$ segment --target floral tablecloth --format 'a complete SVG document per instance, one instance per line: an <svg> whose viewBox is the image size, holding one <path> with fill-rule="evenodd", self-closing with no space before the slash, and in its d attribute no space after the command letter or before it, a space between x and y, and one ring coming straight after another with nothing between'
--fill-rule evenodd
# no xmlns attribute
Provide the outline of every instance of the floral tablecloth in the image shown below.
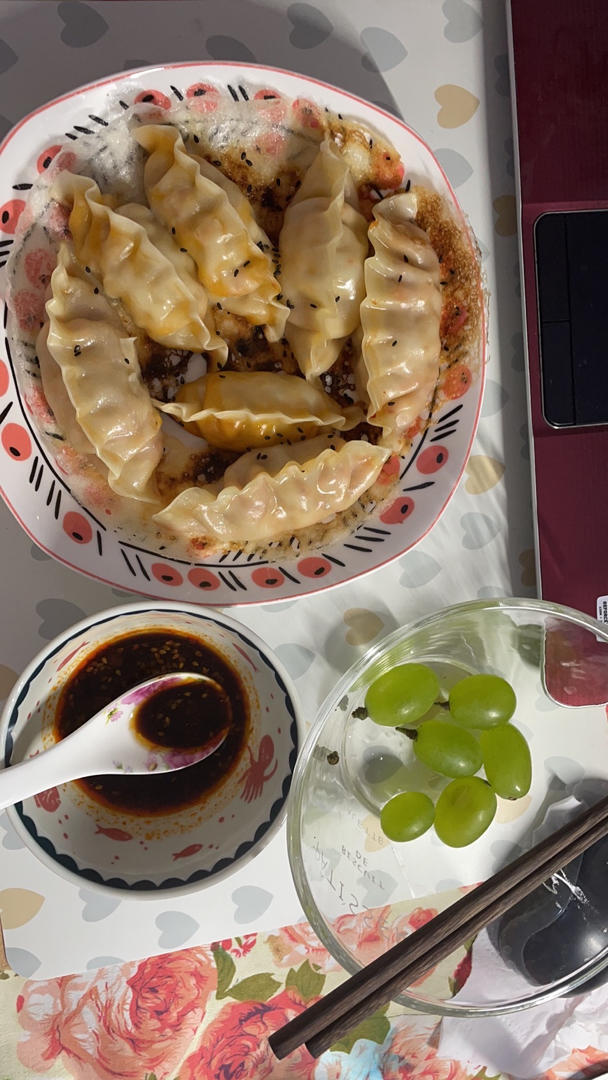
<svg viewBox="0 0 608 1080"><path fill-rule="evenodd" d="M276 650L297 684L305 716L312 717L324 695L364 649L398 625L447 604L478 597L528 594L535 586L520 307L504 0L324 0L323 4L265 0L0 0L0 138L28 111L79 84L127 68L183 59L228 59L282 66L337 84L403 116L428 142L446 171L478 238L490 298L488 378L478 434L461 486L438 524L417 548L389 566L346 587L293 602L241 610L236 613ZM403 1077L445 1080L487 1076L484 1060L447 1060L438 1056L439 1021L389 1008L316 1063L303 1051L280 1063L273 1060L264 1037L343 977L303 919L287 870L283 835L240 878L234 877L212 909L200 896L146 904L104 897L59 879L28 854L0 815L0 907L10 968L0 964L0 1080L73 1077L77 1080L298 1080L396 1080ZM44 643L83 616L131 598L128 594L85 579L52 562L30 543L4 507L0 507L0 701L7 695L19 672ZM607 1065L604 1053L581 1044L550 1076L593 1075ZM351 930L372 948L379 932L372 917ZM227 939L222 913L229 910L240 932ZM430 914L416 908L408 914L413 925ZM466 964L453 974L455 988L466 975Z"/></svg>
<svg viewBox="0 0 608 1080"><path fill-rule="evenodd" d="M306 922L270 933L252 934L82 974L41 981L27 980L6 972L0 982L0 1077L4 1080L31 1080L39 1076L76 1080L406 1080L488 1080L484 1061L461 1062L440 1057L436 1049L440 1023L437 1017L405 1014L392 1005L386 1012L377 1012L317 1061L302 1047L280 1063L274 1058L266 1038L344 977ZM561 1080L576 1074L590 1078L606 1070L606 1054L589 1046L573 1049L571 1055L534 1080ZM372 920L358 925L359 946L364 957L366 943L372 956L381 912ZM409 917L413 929L434 913L418 908ZM456 975L466 978L466 969Z"/></svg>

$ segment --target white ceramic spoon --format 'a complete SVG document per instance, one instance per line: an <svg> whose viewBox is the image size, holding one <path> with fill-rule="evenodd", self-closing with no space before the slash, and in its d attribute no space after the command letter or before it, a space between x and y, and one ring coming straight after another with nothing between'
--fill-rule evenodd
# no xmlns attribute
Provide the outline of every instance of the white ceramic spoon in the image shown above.
<svg viewBox="0 0 608 1080"><path fill-rule="evenodd" d="M229 701L221 685L208 676L189 672L169 674L151 679L132 688L106 706L75 731L52 747L22 762L0 770L0 809L61 783L88 776L118 773L144 774L176 771L201 761L215 752L225 740L231 723L197 747L180 750L159 745L138 734L131 720L137 709L146 701L161 691L187 683L207 682L218 690L226 700L230 717Z"/></svg>

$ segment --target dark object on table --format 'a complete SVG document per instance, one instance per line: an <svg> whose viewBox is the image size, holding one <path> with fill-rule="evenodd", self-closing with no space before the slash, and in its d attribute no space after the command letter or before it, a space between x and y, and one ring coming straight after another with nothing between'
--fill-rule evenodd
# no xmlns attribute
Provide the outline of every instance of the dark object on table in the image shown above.
<svg viewBox="0 0 608 1080"><path fill-rule="evenodd" d="M488 927L488 933L495 947L507 964L521 973L530 982L543 985L567 976L608 947L608 837L604 837L585 852L554 875ZM570 993L580 994L608 981L608 967Z"/></svg>

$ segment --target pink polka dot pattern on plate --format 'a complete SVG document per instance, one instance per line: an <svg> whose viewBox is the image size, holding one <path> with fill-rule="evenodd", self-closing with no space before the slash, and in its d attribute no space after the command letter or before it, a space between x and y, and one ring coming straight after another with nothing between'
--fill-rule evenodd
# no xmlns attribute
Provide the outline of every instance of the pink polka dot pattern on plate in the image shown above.
<svg viewBox="0 0 608 1080"><path fill-rule="evenodd" d="M186 97L192 101L192 105L200 111L205 112L209 112L213 111L218 107L219 99L219 91L217 87L210 84L200 82L191 85L186 91Z"/></svg>
<svg viewBox="0 0 608 1080"><path fill-rule="evenodd" d="M449 456L449 452L445 446L430 446L423 450L419 455L416 461L416 465L419 472L425 475L431 474L439 470L447 461Z"/></svg>
<svg viewBox="0 0 608 1080"><path fill-rule="evenodd" d="M26 460L30 457L32 448L30 438L25 428L15 423L8 423L2 431L1 438L2 445L9 456L16 461L22 461Z"/></svg>
<svg viewBox="0 0 608 1080"><path fill-rule="evenodd" d="M8 390L9 384L9 376L8 369L6 365L3 361L0 361L0 396L4 396Z"/></svg>
<svg viewBox="0 0 608 1080"><path fill-rule="evenodd" d="M332 567L331 563L327 559L319 557L309 557L301 560L298 564L298 570L303 576L311 578L314 577L318 578L326 575L331 571Z"/></svg>
<svg viewBox="0 0 608 1080"><path fill-rule="evenodd" d="M25 208L25 202L20 199L14 199L5 203L0 209L0 231L10 234L14 233L20 216Z"/></svg>
<svg viewBox="0 0 608 1080"><path fill-rule="evenodd" d="M142 103L151 104L163 109L168 110L171 106L170 99L165 95L159 91L155 90L144 90L137 95L134 100L135 103Z"/></svg>
<svg viewBox="0 0 608 1080"><path fill-rule="evenodd" d="M150 568L152 575L159 581L165 585L174 587L181 586L183 582L183 578L180 572L169 564L161 563L154 563Z"/></svg>
<svg viewBox="0 0 608 1080"><path fill-rule="evenodd" d="M220 581L216 575L205 569L201 568L193 568L188 573L187 578L193 585L202 590L209 591L217 589L220 585Z"/></svg>
<svg viewBox="0 0 608 1080"><path fill-rule="evenodd" d="M383 512L380 516L380 520L387 524L399 524L408 518L412 513L415 507L414 500L406 496L402 496L394 500Z"/></svg>
<svg viewBox="0 0 608 1080"><path fill-rule="evenodd" d="M77 512L71 511L64 515L62 526L65 533L76 542L80 544L85 544L91 541L93 534L92 528L88 520L81 514Z"/></svg>
<svg viewBox="0 0 608 1080"><path fill-rule="evenodd" d="M61 152L62 148L61 144L55 144L42 151L37 160L37 171L41 173L48 169L56 156Z"/></svg>
<svg viewBox="0 0 608 1080"><path fill-rule="evenodd" d="M283 573L278 569L271 567L259 567L252 571L251 578L253 583L264 588L276 588L281 586L285 580Z"/></svg>

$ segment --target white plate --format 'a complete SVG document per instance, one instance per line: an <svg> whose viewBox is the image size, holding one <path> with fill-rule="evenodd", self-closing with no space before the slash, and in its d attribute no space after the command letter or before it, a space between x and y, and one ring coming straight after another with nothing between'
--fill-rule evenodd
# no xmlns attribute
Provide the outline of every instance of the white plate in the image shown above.
<svg viewBox="0 0 608 1080"><path fill-rule="evenodd" d="M476 377L463 395L445 403L436 416L435 425L417 438L408 456L400 459L399 484L393 488L390 502L373 511L348 535L308 555L272 562L237 551L194 564L167 556L152 545L137 547L112 532L98 516L75 500L68 483L40 441L31 413L19 393L6 329L7 308L4 300L4 329L0 361L0 494L29 536L46 552L68 566L114 586L157 597L207 604L257 603L303 595L345 582L395 559L420 541L435 524L454 492L467 461L478 420L484 380L485 330L482 319ZM363 122L386 136L402 156L408 174L425 181L451 203L466 235L474 242L445 174L425 143L401 121L373 105L319 81L279 70L244 64L199 62L168 65L119 74L76 90L40 108L14 127L0 149L0 293L6 297L5 263L32 183L60 147L67 152L84 132L101 127L123 109L131 106L136 98L153 92L176 104L201 82L237 102L269 87L291 99L304 99ZM41 302L44 285L33 284L29 299L34 307Z"/></svg>

